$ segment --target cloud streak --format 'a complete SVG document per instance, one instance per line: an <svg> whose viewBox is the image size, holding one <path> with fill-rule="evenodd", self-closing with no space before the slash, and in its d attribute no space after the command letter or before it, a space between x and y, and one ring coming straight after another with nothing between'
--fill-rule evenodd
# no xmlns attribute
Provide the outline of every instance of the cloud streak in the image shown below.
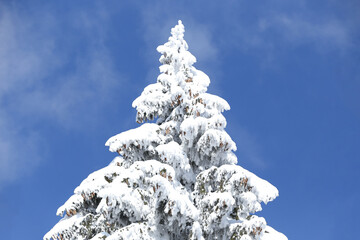
<svg viewBox="0 0 360 240"><path fill-rule="evenodd" d="M354 47L353 38L354 33L352 25L343 16L342 18L336 15L320 15L313 10L308 8L305 2L296 6L296 11L291 7L285 7L284 4L275 3L272 7L263 6L255 9L250 3L247 7L240 4L232 6L233 9L224 8L220 13L226 19L228 28L233 30L225 38L228 45L229 40L233 40L234 46L243 51L261 51L262 54L266 53L269 54L273 51L288 47L296 47L308 44L307 45L317 51L324 53L335 51L342 52ZM250 13L256 15L250 18L243 17L245 10ZM241 14L229 14L229 12L235 11L234 9L238 9Z"/></svg>
<svg viewBox="0 0 360 240"><path fill-rule="evenodd" d="M41 145L42 134L35 126L45 120L66 129L83 129L94 121L101 120L87 117L99 113L104 104L108 104L115 93L113 89L121 83L120 75L114 68L111 56L103 43L105 37L104 26L107 20L101 8L79 14L76 10L68 12L69 22L65 23L56 21L56 17L49 14L52 10L47 7L43 8L38 12L29 15L19 13L15 7L10 7L3 4L0 9L0 59L0 164L0 188L7 182L13 181L33 171L43 158L42 153L46 151L46 145ZM85 47L80 44L85 40L90 44Z"/></svg>
<svg viewBox="0 0 360 240"><path fill-rule="evenodd" d="M337 49L341 51L350 47L351 44L350 35L345 25L341 22L334 19L328 19L324 22L316 21L315 19L307 18L303 16L290 16L285 14L278 16L272 16L267 19L260 19L258 26L258 34L272 31L277 32L279 37L282 42L285 42L290 45L296 46L306 44L310 44L317 49L323 51Z"/></svg>
<svg viewBox="0 0 360 240"><path fill-rule="evenodd" d="M39 150L39 146L41 146L41 142L40 137L36 132L25 132L23 128L12 125L10 119L6 119L6 116L2 115L1 114L0 130L1 133L0 138L0 191L4 184L4 183L12 181L22 176L27 175L39 164L42 154Z"/></svg>

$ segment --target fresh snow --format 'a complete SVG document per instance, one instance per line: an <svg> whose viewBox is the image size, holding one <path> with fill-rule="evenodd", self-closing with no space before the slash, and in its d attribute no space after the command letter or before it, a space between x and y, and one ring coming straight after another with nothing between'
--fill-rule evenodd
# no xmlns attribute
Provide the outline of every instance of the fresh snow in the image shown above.
<svg viewBox="0 0 360 240"><path fill-rule="evenodd" d="M171 35L168 42L156 48L161 55L159 60L161 64L157 82L146 87L138 98L134 100L133 106L137 111L136 120L141 126L113 136L105 144L111 152L119 154L108 166L92 173L74 190L74 194L58 209L57 214L63 218L44 236L44 240L51 239L78 239L105 240L133 239L152 240L156 239L173 240L189 239L194 240L287 240L285 236L267 225L265 219L254 214L262 210L262 205L274 200L279 194L275 186L237 165L236 145L225 130L227 123L222 113L230 108L226 100L206 92L211 80L207 75L193 66L197 59L188 51L188 46L184 38L184 26L180 20L177 25L171 29ZM157 123L143 123L149 120Z"/></svg>

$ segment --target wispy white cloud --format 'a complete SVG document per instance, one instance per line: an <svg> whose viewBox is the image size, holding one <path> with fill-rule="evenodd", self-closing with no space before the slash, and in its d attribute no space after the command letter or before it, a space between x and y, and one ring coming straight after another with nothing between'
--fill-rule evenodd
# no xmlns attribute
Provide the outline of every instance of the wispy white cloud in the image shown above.
<svg viewBox="0 0 360 240"><path fill-rule="evenodd" d="M6 182L12 181L20 177L28 175L38 165L45 150L40 151L39 146L41 146L42 141L38 133L31 131L26 131L20 126L16 126L12 123L11 118L8 119L5 115L0 113L0 186L0 190Z"/></svg>
<svg viewBox="0 0 360 240"><path fill-rule="evenodd" d="M0 21L0 123L0 188L6 182L11 181L22 175L29 173L40 161L38 145L38 138L36 133L25 133L20 125L14 124L16 121L9 112L13 111L7 107L8 98L18 98L22 97L23 90L33 85L37 78L42 78L44 73L41 69L49 67L49 62L44 62L44 56L50 55L46 45L34 51L31 44L33 35L28 35L28 21L23 21L14 13L9 9L2 7Z"/></svg>
<svg viewBox="0 0 360 240"><path fill-rule="evenodd" d="M14 108L23 115L28 115L35 114L59 124L63 127L70 128L84 127L84 124L91 124L90 119L87 119L87 116L95 115L101 108L104 104L109 102L113 94L112 89L120 84L118 76L111 66L111 61L105 52L96 50L91 50L89 54L80 58L75 65L75 70L55 81L53 86L48 86L46 81L37 83L38 85L35 89L24 91L21 97L14 99L9 105Z"/></svg>
<svg viewBox="0 0 360 240"><path fill-rule="evenodd" d="M335 47L339 49L344 49L349 47L350 43L350 36L347 27L341 22L335 19L328 19L325 21L321 22L311 18L307 18L299 16L282 15L273 18L269 20L270 25L272 25L273 30L280 32L282 38L291 44L295 45L307 43L313 44L317 48L331 47L330 48ZM265 31L267 27L263 26L261 30Z"/></svg>
<svg viewBox="0 0 360 240"><path fill-rule="evenodd" d="M90 117L99 112L104 104L108 104L115 93L114 88L125 81L115 69L110 55L103 42L106 35L104 26L107 19L101 8L86 12L70 12L68 17L69 23L65 26L63 22L54 20L56 16L47 15L47 8L40 11L44 14L32 13L35 15L21 15L13 8L1 4L0 17L0 174L0 186L9 181L15 180L23 175L32 171L40 161L47 145L40 145L42 137L41 133L36 131L33 126L45 119L64 128L82 129L96 119ZM63 32L65 28L70 28L77 34L67 36ZM88 41L85 47L78 43L84 40Z"/></svg>
<svg viewBox="0 0 360 240"><path fill-rule="evenodd" d="M320 15L305 6L308 4L300 4L297 9L297 13L292 13L291 8L284 10L283 4L278 4L268 8L264 7L258 9L256 13L258 17L253 17L249 23L249 19L243 18L240 15L227 18L229 28L233 30L225 38L228 45L230 40L234 46L241 50L246 51L259 51L263 54L270 54L274 51L288 47L297 47L305 44L317 51L324 53L331 51L335 51L342 52L354 47L352 27L349 22L334 15ZM226 15L226 10L221 13ZM240 8L240 6L236 6L233 8Z"/></svg>
<svg viewBox="0 0 360 240"><path fill-rule="evenodd" d="M51 68L53 61L47 61L51 55L51 42L45 38L41 47L35 45L38 45L35 34L32 34L29 28L29 23L27 19L20 19L17 15L7 8L2 8L0 16L0 67L0 97L3 97L7 93L20 90L32 85L37 78L42 78L46 70L47 69Z"/></svg>
<svg viewBox="0 0 360 240"><path fill-rule="evenodd" d="M230 5L219 6L216 15L223 20L214 28L218 31L221 31L222 35L216 37L216 45L218 45L223 49L227 49L242 55L247 55L257 59L260 69L278 69L283 57L287 56L286 52L293 51L297 49L304 48L316 54L324 55L331 54L342 56L356 49L355 37L358 32L356 25L353 21L349 20L351 16L348 17L341 14L331 13L327 11L319 13L318 9L310 9L307 1L298 2L290 5L281 1L277 1L270 3L265 3L260 6L254 3L246 3L243 1L237 1ZM215 22L217 21L206 20L209 22ZM223 27L228 31L222 31Z"/></svg>

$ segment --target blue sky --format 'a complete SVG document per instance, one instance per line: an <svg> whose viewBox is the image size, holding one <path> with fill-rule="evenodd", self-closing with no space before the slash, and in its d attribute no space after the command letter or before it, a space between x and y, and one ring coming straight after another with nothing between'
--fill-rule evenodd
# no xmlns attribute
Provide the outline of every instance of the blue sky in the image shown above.
<svg viewBox="0 0 360 240"><path fill-rule="evenodd" d="M209 91L226 99L233 108L225 114L228 121L227 131L237 144L239 164L275 185L280 190L280 197L266 206L259 214L267 219L268 224L287 235L290 240L315 239L356 239L360 196L359 188L360 152L360 27L359 2L350 0L304 1L251 1L239 0L225 1L0 1L0 235L2 239L39 239L60 219L55 214L58 207L66 201L74 189L90 173L107 165L116 156L103 145L113 135L137 126L131 103L142 91L145 86L156 81L159 63L156 47L167 41L171 27L181 18L186 28L185 37L198 61L195 66L208 74L212 82Z"/></svg>

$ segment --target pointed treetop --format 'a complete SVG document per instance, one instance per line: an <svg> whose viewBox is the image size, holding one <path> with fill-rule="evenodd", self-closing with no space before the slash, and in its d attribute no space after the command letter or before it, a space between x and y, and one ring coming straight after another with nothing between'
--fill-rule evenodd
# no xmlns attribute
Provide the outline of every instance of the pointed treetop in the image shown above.
<svg viewBox="0 0 360 240"><path fill-rule="evenodd" d="M172 37L177 40L183 40L184 36L184 34L185 30L184 25L183 25L181 20L178 20L178 25L177 25L173 28L171 30Z"/></svg>

